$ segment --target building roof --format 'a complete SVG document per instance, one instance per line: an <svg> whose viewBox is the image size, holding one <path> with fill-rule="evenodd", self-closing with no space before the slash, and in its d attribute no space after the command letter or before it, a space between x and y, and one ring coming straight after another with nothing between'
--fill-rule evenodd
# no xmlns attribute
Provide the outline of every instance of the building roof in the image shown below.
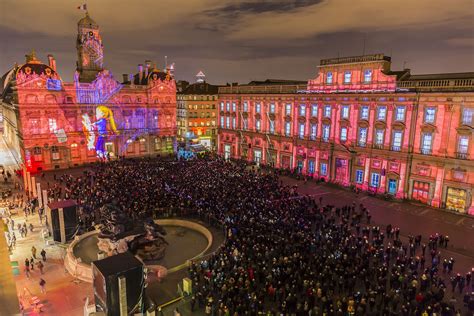
<svg viewBox="0 0 474 316"><path fill-rule="evenodd" d="M150 79L151 80L157 80L159 79L163 81L169 79L168 74L157 69L151 69L149 72L148 76L145 75L145 72L143 72L141 80L140 81L140 77L139 73L135 74L133 80L135 85L147 85Z"/></svg>
<svg viewBox="0 0 474 316"><path fill-rule="evenodd" d="M143 263L139 260L132 254L129 252L125 252L105 258L101 260L94 261L92 262L97 268L104 277L107 277L112 275L116 275L122 272L134 269L138 267L143 268Z"/></svg>
<svg viewBox="0 0 474 316"><path fill-rule="evenodd" d="M206 82L201 82L203 83L195 83L187 86L181 93L182 94L195 95L193 94L200 95L209 95L218 94L218 87L220 86L210 84Z"/></svg>
<svg viewBox="0 0 474 316"><path fill-rule="evenodd" d="M99 25L92 19L90 17L88 13L89 12L86 12L86 16L79 20L78 22L78 26L86 27L92 29L98 29Z"/></svg>
<svg viewBox="0 0 474 316"><path fill-rule="evenodd" d="M247 85L292 85L305 84L308 82L305 80L296 80L278 79L267 79L263 81L257 81L255 80L248 83Z"/></svg>
<svg viewBox="0 0 474 316"><path fill-rule="evenodd" d="M474 77L474 72L465 72L463 73L453 73L431 74L427 74L411 75L405 80L435 80L456 79L473 79Z"/></svg>

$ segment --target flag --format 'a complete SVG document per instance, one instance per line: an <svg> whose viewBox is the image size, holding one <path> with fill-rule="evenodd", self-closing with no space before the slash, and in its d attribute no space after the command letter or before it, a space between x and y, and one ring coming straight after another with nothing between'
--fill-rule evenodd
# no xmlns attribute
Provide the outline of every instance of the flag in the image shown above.
<svg viewBox="0 0 474 316"><path fill-rule="evenodd" d="M87 11L87 4L82 4L82 5L77 7L77 9L85 11Z"/></svg>

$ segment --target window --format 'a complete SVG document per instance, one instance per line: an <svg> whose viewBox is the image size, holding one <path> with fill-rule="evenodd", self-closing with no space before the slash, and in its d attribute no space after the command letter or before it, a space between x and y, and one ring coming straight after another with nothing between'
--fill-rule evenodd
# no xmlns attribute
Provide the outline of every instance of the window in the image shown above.
<svg viewBox="0 0 474 316"><path fill-rule="evenodd" d="M230 128L230 117L228 116L226 116L226 128Z"/></svg>
<svg viewBox="0 0 474 316"><path fill-rule="evenodd" d="M303 139L305 135L305 125L304 123L300 123L299 126L299 138Z"/></svg>
<svg viewBox="0 0 474 316"><path fill-rule="evenodd" d="M372 70L370 69L368 69L364 71L364 82L366 83L370 83L372 80Z"/></svg>
<svg viewBox="0 0 474 316"><path fill-rule="evenodd" d="M462 114L462 124L467 125L473 125L474 109L472 108L464 108Z"/></svg>
<svg viewBox="0 0 474 316"><path fill-rule="evenodd" d="M360 109L360 119L363 120L368 120L369 118L369 107L367 106L362 106Z"/></svg>
<svg viewBox="0 0 474 316"><path fill-rule="evenodd" d="M377 120L381 121L385 121L386 120L387 108L384 106L379 106L377 109Z"/></svg>
<svg viewBox="0 0 474 316"><path fill-rule="evenodd" d="M393 133L392 150L395 151L399 151L401 150L402 138L402 131L394 131Z"/></svg>
<svg viewBox="0 0 474 316"><path fill-rule="evenodd" d="M310 130L311 129L310 135L310 139L312 140L316 140L317 134L317 124L311 124Z"/></svg>
<svg viewBox="0 0 474 316"><path fill-rule="evenodd" d="M366 146L367 138L367 128L363 127L360 127L359 130L358 140L358 144L360 147L364 147Z"/></svg>
<svg viewBox="0 0 474 316"><path fill-rule="evenodd" d="M257 131L260 131L261 129L261 120L256 120L255 127Z"/></svg>
<svg viewBox="0 0 474 316"><path fill-rule="evenodd" d="M341 127L340 140L342 142L346 142L347 140L347 127Z"/></svg>
<svg viewBox="0 0 474 316"><path fill-rule="evenodd" d="M291 104L286 104L285 107L285 115L291 115Z"/></svg>
<svg viewBox="0 0 474 316"><path fill-rule="evenodd" d="M57 123L56 119L52 118L49 118L48 121L49 131L52 133L56 133L57 131Z"/></svg>
<svg viewBox="0 0 474 316"><path fill-rule="evenodd" d="M403 106L399 106L397 107L396 108L396 121L404 121L405 119L405 107Z"/></svg>
<svg viewBox="0 0 474 316"><path fill-rule="evenodd" d="M330 125L325 125L327 124L323 125L322 136L324 142L328 142L329 141L330 131Z"/></svg>
<svg viewBox="0 0 474 316"><path fill-rule="evenodd" d="M431 154L432 144L432 133L423 133L422 136L421 153L424 154Z"/></svg>
<svg viewBox="0 0 474 316"><path fill-rule="evenodd" d="M226 102L226 111L230 111L230 102Z"/></svg>
<svg viewBox="0 0 474 316"><path fill-rule="evenodd" d="M291 136L291 123L289 122L285 122L285 136Z"/></svg>
<svg viewBox="0 0 474 316"><path fill-rule="evenodd" d="M306 107L303 103L301 106L300 104L300 111L299 115L302 116L306 116Z"/></svg>
<svg viewBox="0 0 474 316"><path fill-rule="evenodd" d="M435 122L435 118L436 110L434 107L427 107L429 108L425 108L424 119L425 123L433 123Z"/></svg>
<svg viewBox="0 0 474 316"><path fill-rule="evenodd" d="M220 102L220 110L223 111L224 111L224 102ZM190 108L191 110L191 106L190 104Z"/></svg>
<svg viewBox="0 0 474 316"><path fill-rule="evenodd" d="M34 147L33 150L34 160L37 161L42 161L42 149L39 147Z"/></svg>
<svg viewBox="0 0 474 316"><path fill-rule="evenodd" d="M273 114L275 113L275 104L273 103L270 104L269 112Z"/></svg>
<svg viewBox="0 0 474 316"><path fill-rule="evenodd" d="M467 154L468 152L469 141L469 137L465 135L461 135L463 136L459 136L458 145L458 152L460 153Z"/></svg>
<svg viewBox="0 0 474 316"><path fill-rule="evenodd" d="M380 183L380 174L375 172L373 172L371 176L371 186L376 188L379 187Z"/></svg>
<svg viewBox="0 0 474 316"><path fill-rule="evenodd" d="M333 76L332 72L327 72L326 75L326 84L332 84L333 82Z"/></svg>
<svg viewBox="0 0 474 316"><path fill-rule="evenodd" d="M52 160L58 160L60 159L59 148L56 146L52 146L51 148L52 156Z"/></svg>
<svg viewBox="0 0 474 316"><path fill-rule="evenodd" d="M248 102L246 101L244 101L243 106L243 112L248 112Z"/></svg>
<svg viewBox="0 0 474 316"><path fill-rule="evenodd" d="M345 71L344 76L344 83L346 84L351 83L351 71Z"/></svg>
<svg viewBox="0 0 474 316"><path fill-rule="evenodd" d="M344 105L343 107L342 105L341 112L341 118L344 119L349 119L349 107L348 105Z"/></svg>
<svg viewBox="0 0 474 316"><path fill-rule="evenodd" d="M221 128L224 128L224 116L222 116L220 117L221 123L220 121ZM192 126L192 122L188 123L191 125L189 126Z"/></svg>
<svg viewBox="0 0 474 316"><path fill-rule="evenodd" d="M154 145L155 151L159 151L161 148L161 139L157 137L154 140Z"/></svg>
<svg viewBox="0 0 474 316"><path fill-rule="evenodd" d="M247 130L248 128L248 118L244 118L243 121L243 130Z"/></svg>
<svg viewBox="0 0 474 316"><path fill-rule="evenodd" d="M330 118L331 116L331 107L330 105L326 105L325 107L324 105L324 117L326 117Z"/></svg>
<svg viewBox="0 0 474 316"><path fill-rule="evenodd" d="M272 135L273 134L275 133L275 122L273 120L269 120L269 131Z"/></svg>
<svg viewBox="0 0 474 316"><path fill-rule="evenodd" d="M356 183L361 184L363 183L364 179L363 180L364 175L364 171L359 169L357 171L356 169L356 174L355 176L356 180L355 178Z"/></svg>
<svg viewBox="0 0 474 316"><path fill-rule="evenodd" d="M311 108L311 116L313 117L317 117L318 113L317 114L318 110L318 106L316 105L312 105Z"/></svg>
<svg viewBox="0 0 474 316"><path fill-rule="evenodd" d="M261 113L261 105L260 103L256 103L255 106L255 112L257 113Z"/></svg>
<svg viewBox="0 0 474 316"><path fill-rule="evenodd" d="M232 119L232 129L236 129L236 119L234 116Z"/></svg>
<svg viewBox="0 0 474 316"><path fill-rule="evenodd" d="M38 119L30 119L30 130L31 134L40 134L41 132L40 124L40 120Z"/></svg>
<svg viewBox="0 0 474 316"><path fill-rule="evenodd" d="M377 145L379 147L383 146L384 140L384 130L382 129L376 129L375 134L375 145Z"/></svg>
<svg viewBox="0 0 474 316"><path fill-rule="evenodd" d="M144 138L140 138L139 143L139 149L141 152L145 152L146 150L146 139Z"/></svg>
<svg viewBox="0 0 474 316"><path fill-rule="evenodd" d="M313 174L315 171L315 164L314 160L309 160L308 163L308 170L309 174Z"/></svg>
<svg viewBox="0 0 474 316"><path fill-rule="evenodd" d="M321 163L320 166L320 174L323 176L327 176L327 163Z"/></svg>

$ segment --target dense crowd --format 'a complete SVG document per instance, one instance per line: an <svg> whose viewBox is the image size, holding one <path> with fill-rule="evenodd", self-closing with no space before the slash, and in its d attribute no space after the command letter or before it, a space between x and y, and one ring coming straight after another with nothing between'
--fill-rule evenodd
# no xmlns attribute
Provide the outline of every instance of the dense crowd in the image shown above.
<svg viewBox="0 0 474 316"><path fill-rule="evenodd" d="M383 228L370 224L370 212L361 203L339 207L324 205L322 200L298 195L297 188L283 185L276 174L254 172L244 163L228 163L217 159L205 159L175 162L145 159L116 161L96 166L79 177L61 176L49 191L49 195L77 199L81 207L81 221L85 230L99 220L95 211L105 203L114 201L133 218L147 215L156 216L165 210L186 214L196 213L223 227L226 235L225 242L215 254L203 261L193 263L188 270L193 283L192 306L203 308L208 315L255 315L262 313L273 315L459 315L455 306L459 306L453 293L459 291L467 309L474 312L474 301L471 297L471 274L457 274L453 272L455 261L451 258L442 258L439 249L448 245L449 237L436 234L423 244L421 236L410 236L402 242L399 229L390 225Z"/></svg>

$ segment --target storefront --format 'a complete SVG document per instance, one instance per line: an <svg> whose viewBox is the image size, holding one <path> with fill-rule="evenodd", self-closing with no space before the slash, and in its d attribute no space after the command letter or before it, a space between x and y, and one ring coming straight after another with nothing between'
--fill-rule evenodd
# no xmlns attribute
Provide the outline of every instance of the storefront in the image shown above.
<svg viewBox="0 0 474 316"><path fill-rule="evenodd" d="M418 181L414 180L416 181L413 181L413 186L412 199L415 200L419 201L423 203L428 204L429 199L430 183L426 182Z"/></svg>
<svg viewBox="0 0 474 316"><path fill-rule="evenodd" d="M447 209L456 211L460 212L464 212L466 211L467 199L467 191L463 189L455 188L451 187L447 187L446 196L446 207Z"/></svg>
<svg viewBox="0 0 474 316"><path fill-rule="evenodd" d="M336 158L335 161L335 167L336 165L335 172L336 172L335 177L336 182L342 184L342 185L346 184L347 181L348 183L348 159Z"/></svg>

